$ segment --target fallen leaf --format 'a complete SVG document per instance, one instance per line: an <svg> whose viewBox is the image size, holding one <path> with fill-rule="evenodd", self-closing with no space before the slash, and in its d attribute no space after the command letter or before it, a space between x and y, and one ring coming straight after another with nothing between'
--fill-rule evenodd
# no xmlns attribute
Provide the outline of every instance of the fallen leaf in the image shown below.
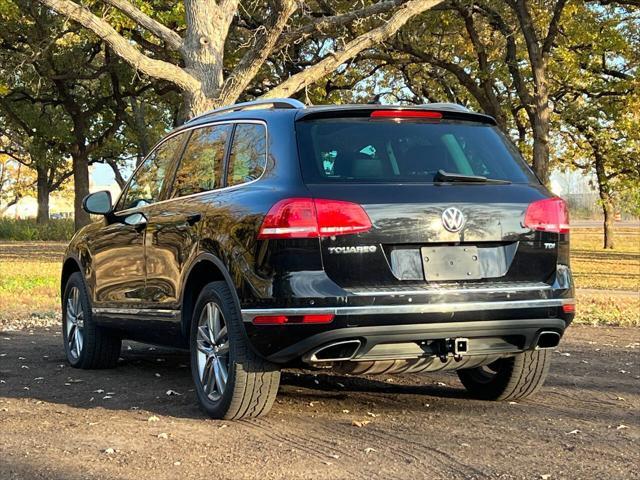
<svg viewBox="0 0 640 480"><path fill-rule="evenodd" d="M368 447L364 449L364 452L367 454L372 453L377 451L377 450L371 447Z"/></svg>
<svg viewBox="0 0 640 480"><path fill-rule="evenodd" d="M623 424L621 424L616 427L617 430L628 429L629 427Z"/></svg>
<svg viewBox="0 0 640 480"><path fill-rule="evenodd" d="M541 480L547 480L551 478L551 474L541 474L540 477Z"/></svg>
<svg viewBox="0 0 640 480"><path fill-rule="evenodd" d="M576 429L573 430L564 434L568 435L572 435L580 433L580 430Z"/></svg>
<svg viewBox="0 0 640 480"><path fill-rule="evenodd" d="M168 438L168 434L163 432L159 434L158 433L157 438L162 439L166 439Z"/></svg>
<svg viewBox="0 0 640 480"><path fill-rule="evenodd" d="M113 454L115 453L115 449L111 448L105 448L107 449L103 450L103 453L108 454Z"/></svg>
<svg viewBox="0 0 640 480"><path fill-rule="evenodd" d="M355 420L352 421L352 426L358 427L360 428L365 426L370 423L372 423L368 420L363 420L361 421Z"/></svg>
<svg viewBox="0 0 640 480"><path fill-rule="evenodd" d="M374 418L379 416L380 415L371 412L367 412L367 415Z"/></svg>

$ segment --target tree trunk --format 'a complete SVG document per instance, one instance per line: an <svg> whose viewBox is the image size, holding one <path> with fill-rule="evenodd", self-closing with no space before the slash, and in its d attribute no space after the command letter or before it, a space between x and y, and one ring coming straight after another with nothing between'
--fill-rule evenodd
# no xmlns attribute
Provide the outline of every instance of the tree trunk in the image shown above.
<svg viewBox="0 0 640 480"><path fill-rule="evenodd" d="M615 211L614 204L609 195L607 193L606 199L601 196L603 209L604 219L604 238L603 249L614 249L614 223Z"/></svg>
<svg viewBox="0 0 640 480"><path fill-rule="evenodd" d="M604 234L603 249L614 249L614 232L615 208L613 198L611 194L611 190L605 168L605 160L600 151L598 143L593 142L592 146L594 153L596 176L598 183L598 190L602 205L604 217Z"/></svg>
<svg viewBox="0 0 640 480"><path fill-rule="evenodd" d="M36 224L43 224L49 221L49 199L50 191L49 193L48 171L46 166L38 165L36 169L37 177L37 211Z"/></svg>
<svg viewBox="0 0 640 480"><path fill-rule="evenodd" d="M543 183L548 186L549 184L549 157L550 153L549 148L549 124L548 109L545 114L537 109L534 114L537 118L533 124L533 169Z"/></svg>
<svg viewBox="0 0 640 480"><path fill-rule="evenodd" d="M533 133L533 166L534 170L543 183L548 186L549 184L549 158L550 154L549 143L550 121L550 112L546 73L546 61L542 60L539 65L533 65L534 79L534 104L535 110L533 113L534 119L532 119Z"/></svg>
<svg viewBox="0 0 640 480"><path fill-rule="evenodd" d="M74 222L76 230L90 223L91 221L89 214L82 208L82 202L85 196L89 194L89 178L88 159L85 153L81 152L72 155L73 165L74 187Z"/></svg>

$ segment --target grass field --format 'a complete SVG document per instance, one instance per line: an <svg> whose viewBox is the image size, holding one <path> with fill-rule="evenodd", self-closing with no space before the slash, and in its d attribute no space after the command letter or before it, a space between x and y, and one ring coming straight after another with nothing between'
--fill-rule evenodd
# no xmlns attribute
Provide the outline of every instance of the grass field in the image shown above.
<svg viewBox="0 0 640 480"><path fill-rule="evenodd" d="M640 228L626 227L616 230L615 239L615 250L602 250L602 230L597 228L573 228L571 235L571 265L576 284L579 288L625 290L633 290L637 292L640 287Z"/></svg>
<svg viewBox="0 0 640 480"><path fill-rule="evenodd" d="M605 251L601 249L601 231L596 228L574 228L572 232L572 267L577 287L578 307L577 321L582 323L616 325L640 326L640 229L627 227L617 231L617 245L615 250ZM0 242L0 329L11 325L24 327L47 324L57 324L59 320L59 276L64 242Z"/></svg>

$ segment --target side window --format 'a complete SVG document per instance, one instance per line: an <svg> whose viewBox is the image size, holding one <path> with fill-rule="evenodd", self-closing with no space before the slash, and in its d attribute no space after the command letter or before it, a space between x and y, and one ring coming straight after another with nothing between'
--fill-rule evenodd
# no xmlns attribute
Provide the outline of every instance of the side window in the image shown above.
<svg viewBox="0 0 640 480"><path fill-rule="evenodd" d="M226 143L231 131L232 125L215 125L194 130L186 148L176 173L173 189L172 197L184 196L220 188L222 185L223 167Z"/></svg>
<svg viewBox="0 0 640 480"><path fill-rule="evenodd" d="M155 149L144 161L144 162L135 173L123 197L119 202L118 209L121 210L138 207L150 204L158 201L165 181L165 177L178 150L183 144L185 137L183 133L175 136L164 142Z"/></svg>
<svg viewBox="0 0 640 480"><path fill-rule="evenodd" d="M260 124L238 124L235 130L229 160L227 181L227 185L231 186L255 180L261 176L266 166L266 128Z"/></svg>

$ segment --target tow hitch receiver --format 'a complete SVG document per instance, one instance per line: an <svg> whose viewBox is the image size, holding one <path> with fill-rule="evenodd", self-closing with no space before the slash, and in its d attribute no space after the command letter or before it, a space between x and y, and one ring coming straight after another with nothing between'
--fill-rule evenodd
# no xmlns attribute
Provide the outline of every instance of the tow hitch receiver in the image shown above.
<svg viewBox="0 0 640 480"><path fill-rule="evenodd" d="M467 354L469 350L468 338L459 337L457 338L447 338L441 341L440 342L439 357L444 363L448 357L453 357L457 361L461 360L463 355Z"/></svg>
<svg viewBox="0 0 640 480"><path fill-rule="evenodd" d="M456 356L464 354L468 352L468 339L466 338L456 338L452 340L454 344L453 347L453 352Z"/></svg>

